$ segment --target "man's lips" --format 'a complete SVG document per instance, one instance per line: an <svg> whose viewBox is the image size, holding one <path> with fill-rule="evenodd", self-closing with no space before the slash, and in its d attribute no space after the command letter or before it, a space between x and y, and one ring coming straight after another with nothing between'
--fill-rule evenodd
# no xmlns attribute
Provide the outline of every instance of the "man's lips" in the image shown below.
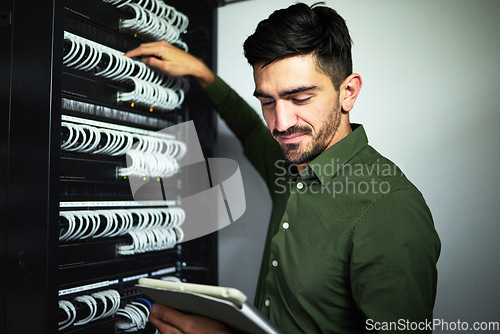
<svg viewBox="0 0 500 334"><path fill-rule="evenodd" d="M276 129L273 130L272 133L274 137L279 143L284 144L297 144L303 137L307 135L311 135L312 131L311 129L305 126L300 126L296 125L291 127L284 131L279 131Z"/></svg>
<svg viewBox="0 0 500 334"><path fill-rule="evenodd" d="M297 134L287 135L282 135L278 136L278 137L282 143L286 144L290 144L298 142L298 141L307 134L304 133L295 133Z"/></svg>

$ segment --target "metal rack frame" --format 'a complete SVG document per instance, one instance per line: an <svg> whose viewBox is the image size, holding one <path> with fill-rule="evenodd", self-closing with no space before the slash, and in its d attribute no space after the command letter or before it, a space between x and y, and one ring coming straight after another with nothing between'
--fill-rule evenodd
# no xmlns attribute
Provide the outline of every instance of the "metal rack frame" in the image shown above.
<svg viewBox="0 0 500 334"><path fill-rule="evenodd" d="M59 253L60 167L61 152L60 147L63 88L63 39L65 8L71 0L9 0L0 4L0 91L0 201L2 208L0 222L0 251L3 267L0 283L2 287L0 294L0 332L7 334L32 333L57 333L58 327ZM217 282L217 234L190 241L180 247L180 269L186 271L186 277L203 280L213 284ZM192 99L201 94L200 89L193 85L186 102L186 116L200 126L208 124L199 134L203 139L205 157L214 156L215 128L215 115L203 98ZM215 69L215 47L216 7L225 4L220 0L199 0L206 8L204 15L209 28L204 32L206 40L197 47L193 48L192 53L203 58ZM208 252L212 258L205 269L205 278L197 274L200 269L197 252ZM184 10L189 8L184 1L171 1L172 5Z"/></svg>

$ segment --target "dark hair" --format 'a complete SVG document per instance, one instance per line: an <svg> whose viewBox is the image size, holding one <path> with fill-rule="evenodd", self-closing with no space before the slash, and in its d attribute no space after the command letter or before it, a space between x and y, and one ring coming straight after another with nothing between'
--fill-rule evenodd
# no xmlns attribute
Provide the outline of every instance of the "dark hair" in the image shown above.
<svg viewBox="0 0 500 334"><path fill-rule="evenodd" d="M264 63L263 67L277 60L293 56L313 54L316 56L316 67L331 78L332 82L337 90L346 77L352 74L352 61L351 50L352 42L344 19L333 9L315 4L310 7L303 3L298 3L284 9L276 10L266 19L259 23L254 33L244 41L244 53L249 63L253 66L257 63Z"/></svg>

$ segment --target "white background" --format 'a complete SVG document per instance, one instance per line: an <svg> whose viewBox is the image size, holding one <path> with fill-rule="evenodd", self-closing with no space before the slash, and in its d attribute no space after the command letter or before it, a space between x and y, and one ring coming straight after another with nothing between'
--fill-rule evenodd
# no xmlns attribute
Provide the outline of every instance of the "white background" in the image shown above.
<svg viewBox="0 0 500 334"><path fill-rule="evenodd" d="M410 1L386 0L330 1L325 4L335 9L346 19L354 42L353 51L354 71L361 74L364 84L351 116L351 121L364 124L372 146L399 165L423 193L432 212L442 243L442 253L438 264L439 276L438 291L434 317L448 321L500 321L500 258L499 179L497 175L499 164L500 115L498 99L500 84L500 1L442 0L438 1L426 0ZM270 198L264 185L255 171L242 157L241 148L224 125L220 123L218 156L234 158L239 162L243 176L248 208L244 216L220 232L220 284L238 287L253 299L270 210ZM218 38L218 74L259 111L259 105L252 95L254 87L252 71L243 56L242 45L246 37L253 32L258 22L268 16L273 10L291 5L295 1L283 0L252 0L231 4L219 9Z"/></svg>

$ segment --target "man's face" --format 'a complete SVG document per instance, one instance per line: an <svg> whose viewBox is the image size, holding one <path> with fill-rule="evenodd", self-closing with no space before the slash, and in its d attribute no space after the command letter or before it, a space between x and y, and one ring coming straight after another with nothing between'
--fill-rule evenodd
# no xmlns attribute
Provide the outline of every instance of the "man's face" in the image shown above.
<svg viewBox="0 0 500 334"><path fill-rule="evenodd" d="M261 103L264 118L273 136L280 145L285 157L290 163L299 164L308 163L338 140L336 134L342 119L342 114L339 99L339 94L335 89L329 77L316 68L313 55L306 55L287 58L276 61L262 68L262 64L255 64L254 69L254 77L256 86L255 95Z"/></svg>

